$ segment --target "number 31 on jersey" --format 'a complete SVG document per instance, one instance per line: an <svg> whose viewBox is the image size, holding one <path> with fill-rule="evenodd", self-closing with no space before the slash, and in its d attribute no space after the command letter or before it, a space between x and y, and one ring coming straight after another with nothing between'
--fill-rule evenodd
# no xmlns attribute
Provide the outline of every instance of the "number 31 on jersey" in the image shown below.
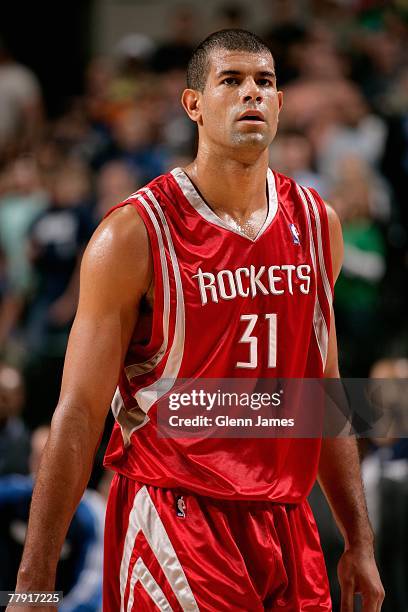
<svg viewBox="0 0 408 612"><path fill-rule="evenodd" d="M247 323L246 327L238 343L249 345L249 362L237 361L236 368L255 369L258 367L258 338L256 335L252 335L256 324L260 317L264 317L268 322L268 368L276 368L277 340L277 315L273 313L263 315L253 314L242 314L239 320Z"/></svg>

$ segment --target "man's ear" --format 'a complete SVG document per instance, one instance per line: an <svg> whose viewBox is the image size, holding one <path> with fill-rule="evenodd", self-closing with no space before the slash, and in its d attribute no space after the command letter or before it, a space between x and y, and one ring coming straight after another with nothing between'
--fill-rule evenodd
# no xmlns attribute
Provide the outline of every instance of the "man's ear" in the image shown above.
<svg viewBox="0 0 408 612"><path fill-rule="evenodd" d="M185 89L182 94L181 101L182 105L190 119L198 124L202 124L201 109L201 95L198 91L191 89Z"/></svg>
<svg viewBox="0 0 408 612"><path fill-rule="evenodd" d="M281 111L283 104L283 99L284 95L282 91L279 90L277 93L278 93L278 98L279 112Z"/></svg>

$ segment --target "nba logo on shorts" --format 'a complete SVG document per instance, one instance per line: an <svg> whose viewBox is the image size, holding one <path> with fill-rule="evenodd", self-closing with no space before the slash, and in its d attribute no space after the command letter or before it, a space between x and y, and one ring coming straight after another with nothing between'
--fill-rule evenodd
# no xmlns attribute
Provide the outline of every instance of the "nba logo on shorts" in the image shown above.
<svg viewBox="0 0 408 612"><path fill-rule="evenodd" d="M296 227L293 223L289 225L292 235L294 244L300 245L300 241L298 232Z"/></svg>
<svg viewBox="0 0 408 612"><path fill-rule="evenodd" d="M176 503L176 515L180 518L186 518L186 512L185 514L186 506L183 496L177 496L175 501Z"/></svg>

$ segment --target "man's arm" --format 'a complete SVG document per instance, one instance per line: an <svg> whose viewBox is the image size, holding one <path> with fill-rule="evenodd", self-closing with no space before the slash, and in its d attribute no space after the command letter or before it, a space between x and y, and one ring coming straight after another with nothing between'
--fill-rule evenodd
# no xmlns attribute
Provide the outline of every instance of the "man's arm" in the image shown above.
<svg viewBox="0 0 408 612"><path fill-rule="evenodd" d="M144 225L134 209L128 206L115 212L101 224L93 236L83 257L78 310L69 339L60 398L52 420L51 431L42 458L33 497L26 541L15 590L24 591L53 590L58 559L70 522L89 480L94 457L127 348L136 322L140 299L149 287L152 276L152 266L147 234Z"/></svg>
<svg viewBox="0 0 408 612"><path fill-rule="evenodd" d="M374 558L373 541L373 534L369 521L362 482L357 444L354 436L346 438L323 438L318 475L319 483L326 497L338 526L345 540L345 550L338 567L338 574L342 592L341 612L353 612L354 593L362 593L364 612L378 612L385 596ZM343 244L341 226L336 214L328 205L327 209L329 224L333 272L335 282L340 272L343 256ZM339 378L336 332L334 315L332 312L328 355L324 374L325 378Z"/></svg>

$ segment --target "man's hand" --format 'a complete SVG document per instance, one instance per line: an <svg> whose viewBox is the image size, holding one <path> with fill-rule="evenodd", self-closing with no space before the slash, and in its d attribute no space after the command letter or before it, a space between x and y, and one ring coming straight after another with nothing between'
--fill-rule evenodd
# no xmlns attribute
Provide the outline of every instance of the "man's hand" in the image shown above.
<svg viewBox="0 0 408 612"><path fill-rule="evenodd" d="M385 593L381 581L372 550L368 552L366 548L350 547L345 551L340 559L338 566L338 576L341 588L341 612L353 612L354 608L354 594L359 593L362 597L363 606L362 608L363 612L380 612Z"/></svg>

